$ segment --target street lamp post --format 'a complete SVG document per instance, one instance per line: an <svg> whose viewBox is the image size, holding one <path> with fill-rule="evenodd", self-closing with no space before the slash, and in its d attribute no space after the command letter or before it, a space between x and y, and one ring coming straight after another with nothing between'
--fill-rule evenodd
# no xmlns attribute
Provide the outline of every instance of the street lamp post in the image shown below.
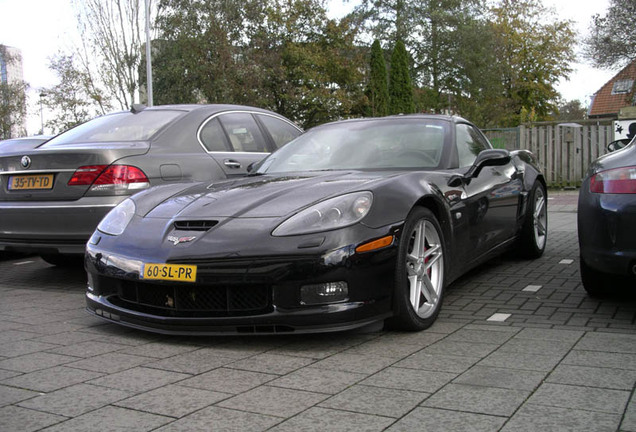
<svg viewBox="0 0 636 432"><path fill-rule="evenodd" d="M147 89L147 104L149 107L153 106L153 96L152 77L151 54L150 22L150 0L145 0L145 15L146 21L145 25L146 35L146 57Z"/></svg>
<svg viewBox="0 0 636 432"><path fill-rule="evenodd" d="M40 100L40 111L41 123L41 127L40 134L44 134L44 129L43 110L43 100L47 95L46 93L42 92L39 94Z"/></svg>

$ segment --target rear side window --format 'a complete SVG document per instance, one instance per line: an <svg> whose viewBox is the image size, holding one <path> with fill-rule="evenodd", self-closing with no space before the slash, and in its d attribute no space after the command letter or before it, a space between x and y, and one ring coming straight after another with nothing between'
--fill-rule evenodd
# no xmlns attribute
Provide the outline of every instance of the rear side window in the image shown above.
<svg viewBox="0 0 636 432"><path fill-rule="evenodd" d="M67 144L142 141L148 140L161 129L172 121L186 113L182 111L172 111L164 110L158 111L146 110L136 114L125 112L107 115L96 118L73 128L61 134L44 144L41 148L47 148L66 145Z"/></svg>
<svg viewBox="0 0 636 432"><path fill-rule="evenodd" d="M267 115L258 115L259 119L267 129L273 140L276 148L280 148L301 134L301 131L296 127L285 121L275 117Z"/></svg>
<svg viewBox="0 0 636 432"><path fill-rule="evenodd" d="M208 152L216 151L223 152L230 151L229 143L222 126L218 118L213 118L206 123L201 130L200 135L200 139Z"/></svg>

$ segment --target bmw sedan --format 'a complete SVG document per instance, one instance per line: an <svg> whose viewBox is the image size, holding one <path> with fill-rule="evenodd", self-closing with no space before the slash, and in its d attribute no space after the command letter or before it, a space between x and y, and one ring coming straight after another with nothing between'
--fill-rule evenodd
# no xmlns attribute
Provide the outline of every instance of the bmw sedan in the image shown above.
<svg viewBox="0 0 636 432"><path fill-rule="evenodd" d="M544 178L530 152L494 149L476 126L459 117L413 115L337 122L313 128L268 157L244 178L162 186L141 192L125 200L105 217L87 244L85 264L88 273L87 310L94 315L122 325L168 334L260 334L346 330L382 320L401 330L422 330L432 325L440 310L446 286L465 272L497 254L512 249L529 258L539 257L547 246L547 196Z"/></svg>
<svg viewBox="0 0 636 432"><path fill-rule="evenodd" d="M87 241L101 219L112 209L129 196L152 186L191 182L205 182L245 175L250 164L258 161L300 134L301 130L288 120L272 112L256 108L228 105L183 105L146 107L135 105L131 111L102 116L74 128L33 149L9 149L0 153L0 251L38 253L49 263L60 265L81 261Z"/></svg>
<svg viewBox="0 0 636 432"><path fill-rule="evenodd" d="M628 146L602 156L591 164L579 192L578 211L578 234L580 250L580 269L583 286L590 295L600 297L609 294L615 284L616 277L628 280L633 289L636 283L636 137Z"/></svg>

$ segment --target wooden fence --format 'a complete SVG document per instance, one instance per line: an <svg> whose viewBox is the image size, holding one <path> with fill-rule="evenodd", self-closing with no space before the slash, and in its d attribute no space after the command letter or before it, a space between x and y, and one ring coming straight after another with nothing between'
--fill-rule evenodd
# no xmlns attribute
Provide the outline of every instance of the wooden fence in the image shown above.
<svg viewBox="0 0 636 432"><path fill-rule="evenodd" d="M541 124L508 129L489 129L484 131L495 147L512 149L526 149L531 151L537 158L546 178L549 187L555 187L559 188L580 186L583 177L592 161L607 152L607 146L613 139L613 128L609 122L602 124L587 121L583 122L560 124Z"/></svg>

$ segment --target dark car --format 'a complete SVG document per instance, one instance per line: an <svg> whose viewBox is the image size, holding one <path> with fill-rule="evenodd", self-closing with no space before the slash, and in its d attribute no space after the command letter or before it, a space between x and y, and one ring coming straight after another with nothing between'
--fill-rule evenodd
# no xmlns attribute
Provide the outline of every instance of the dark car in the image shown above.
<svg viewBox="0 0 636 432"><path fill-rule="evenodd" d="M0 152L0 251L38 253L49 263L61 265L75 262L68 256L83 257L86 243L99 222L106 214L128 196L155 185L212 180L245 175L249 164L258 161L300 134L301 130L288 120L270 111L243 106L223 105L175 105L151 107L134 106L133 110L102 116L67 131L34 149Z"/></svg>
<svg viewBox="0 0 636 432"><path fill-rule="evenodd" d="M470 269L510 247L529 257L540 257L546 245L547 227L546 190L543 177L530 152L493 149L481 131L461 117L415 115L338 122L313 128L267 158L245 178L186 185L169 185L142 192L124 201L103 220L87 245L85 264L88 272L87 311L122 325L163 333L188 334L311 332L350 329L385 319L396 328L419 331L431 325L440 311L445 286Z"/></svg>
<svg viewBox="0 0 636 432"><path fill-rule="evenodd" d="M581 276L584 288L591 296L603 296L609 294L615 285L614 278L630 280L632 287L636 286L636 137L628 146L605 155L593 162L588 170L579 192L578 211L578 234L580 250L580 264Z"/></svg>

